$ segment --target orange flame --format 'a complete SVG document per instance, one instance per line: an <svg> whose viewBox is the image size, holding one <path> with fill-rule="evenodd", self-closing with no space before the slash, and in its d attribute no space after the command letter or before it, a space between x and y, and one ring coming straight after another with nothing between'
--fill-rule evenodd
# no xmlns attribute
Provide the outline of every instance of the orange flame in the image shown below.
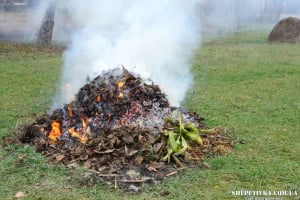
<svg viewBox="0 0 300 200"><path fill-rule="evenodd" d="M123 98L123 93L121 92L120 91L117 97L119 98Z"/></svg>
<svg viewBox="0 0 300 200"><path fill-rule="evenodd" d="M125 82L123 81L121 81L117 83L118 87L121 88L124 86Z"/></svg>
<svg viewBox="0 0 300 200"><path fill-rule="evenodd" d="M82 127L85 128L87 127L87 124L85 120L83 119L81 119L82 123Z"/></svg>
<svg viewBox="0 0 300 200"><path fill-rule="evenodd" d="M98 95L96 101L99 102L101 101L101 97L102 96Z"/></svg>
<svg viewBox="0 0 300 200"><path fill-rule="evenodd" d="M68 130L68 131L72 137L74 137L79 138L81 142L85 144L88 140L89 139L87 135L84 134L82 137L81 134L79 132L75 131L74 127L73 127L69 129Z"/></svg>
<svg viewBox="0 0 300 200"><path fill-rule="evenodd" d="M81 137L80 140L82 143L86 144L88 140L88 137L84 135L84 136Z"/></svg>
<svg viewBox="0 0 300 200"><path fill-rule="evenodd" d="M72 117L73 116L73 112L71 107L72 106L68 105L68 113L69 117Z"/></svg>
<svg viewBox="0 0 300 200"><path fill-rule="evenodd" d="M80 138L80 133L76 131L75 130L73 126L72 128L68 129L68 131L71 135L71 136L75 137Z"/></svg>
<svg viewBox="0 0 300 200"><path fill-rule="evenodd" d="M119 89L122 90L122 89L124 86L125 82L123 81L121 81L117 83ZM119 98L123 98L123 94L122 91L121 91L120 91L117 97Z"/></svg>
<svg viewBox="0 0 300 200"><path fill-rule="evenodd" d="M60 126L59 122L53 121L51 124L52 129L51 130L49 134L48 138L54 141L56 141L56 138L60 136L61 135Z"/></svg>
<svg viewBox="0 0 300 200"><path fill-rule="evenodd" d="M90 134L91 133L87 131L90 131L89 126L86 131L85 131L83 135L80 133L74 130L76 129L72 128L71 128L68 130L71 136L74 137L79 138L80 142L84 144L87 144L85 143L89 140Z"/></svg>

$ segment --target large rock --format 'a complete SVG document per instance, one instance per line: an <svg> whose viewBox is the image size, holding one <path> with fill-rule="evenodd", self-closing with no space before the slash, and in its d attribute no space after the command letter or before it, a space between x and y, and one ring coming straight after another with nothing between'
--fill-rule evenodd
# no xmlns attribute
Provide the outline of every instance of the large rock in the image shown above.
<svg viewBox="0 0 300 200"><path fill-rule="evenodd" d="M268 40L270 42L279 42L296 43L300 43L300 19L294 18L295 17L290 17L288 18L282 19L282 20L278 22L269 35Z"/></svg>

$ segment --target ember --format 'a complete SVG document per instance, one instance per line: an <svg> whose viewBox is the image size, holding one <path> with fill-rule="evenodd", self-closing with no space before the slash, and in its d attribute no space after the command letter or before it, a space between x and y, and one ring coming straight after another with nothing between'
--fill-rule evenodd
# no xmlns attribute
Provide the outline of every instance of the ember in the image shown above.
<svg viewBox="0 0 300 200"><path fill-rule="evenodd" d="M177 164L197 162L201 161L203 155L209 152L222 153L228 152L232 146L232 140L223 136L217 137L224 133L218 129L208 129L203 122L204 118L200 117L195 113L189 112L179 108L170 107L166 96L156 84L147 84L140 78L130 73L125 69L115 69L96 77L81 88L77 94L75 100L61 108L55 110L51 113L37 118L35 123L25 126L23 141L37 146L37 150L48 156L50 161L67 165L78 163L95 172L101 177L101 174L121 174L122 183L131 182L125 171L134 168L139 171L143 169L148 173L150 179L162 178L154 174L160 170L164 171L165 176L172 174L177 170L166 162L175 160ZM114 181L106 176L105 181ZM145 181L140 180L136 183L141 183Z"/></svg>
<svg viewBox="0 0 300 200"><path fill-rule="evenodd" d="M98 104L101 100L101 96L99 95L98 94L96 102L97 100Z"/></svg>

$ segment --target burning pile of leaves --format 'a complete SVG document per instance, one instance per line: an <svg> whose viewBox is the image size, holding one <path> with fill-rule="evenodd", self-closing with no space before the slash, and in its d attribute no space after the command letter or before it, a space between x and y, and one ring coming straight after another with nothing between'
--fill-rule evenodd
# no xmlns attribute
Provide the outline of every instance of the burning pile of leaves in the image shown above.
<svg viewBox="0 0 300 200"><path fill-rule="evenodd" d="M203 155L222 154L229 152L234 143L223 129L209 129L204 123L204 118L199 116L195 113L186 111L181 108L170 107L166 96L157 85L150 81L145 81L126 70L118 68L102 74L90 81L81 88L72 102L50 113L37 118L34 123L24 126L21 130L22 136L20 141L36 146L38 151L47 157L51 163L60 163L70 167L83 166L96 174L102 180L115 187L120 187L127 190L139 191L138 187L145 183L158 182L161 178L176 174L182 167L197 165L201 163Z"/></svg>

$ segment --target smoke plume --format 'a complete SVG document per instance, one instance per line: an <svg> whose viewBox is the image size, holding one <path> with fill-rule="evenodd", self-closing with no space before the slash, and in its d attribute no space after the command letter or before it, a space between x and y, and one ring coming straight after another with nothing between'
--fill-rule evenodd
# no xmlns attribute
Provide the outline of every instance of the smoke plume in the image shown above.
<svg viewBox="0 0 300 200"><path fill-rule="evenodd" d="M84 83L87 77L115 67L123 65L129 70L139 74L145 79L149 78L160 85L169 98L171 105L178 106L183 99L192 81L192 75L190 72L190 59L195 49L199 46L200 40L200 36L199 29L200 25L199 18L197 18L194 1L170 0L160 1L162 0L113 0L109 1L101 0L92 0L88 1L78 0L71 0L60 4L60 9L63 9L71 15L75 25L74 32L71 36L71 43L64 54L64 64L61 83L62 89L53 108L61 104L69 101L70 96L74 95Z"/></svg>
<svg viewBox="0 0 300 200"><path fill-rule="evenodd" d="M192 81L192 76L190 72L190 59L195 49L199 47L201 36L218 36L231 33L252 23L256 25L268 23L274 23L283 17L291 15L300 16L300 4L299 0L280 1L276 0L228 0L224 1L218 0L138 0L92 0L88 1L78 0L66 0L62 1L52 0L46 0L39 3L35 19L42 19L41 15L44 13L49 2L56 1L57 9L53 36L54 42L64 42L69 44L64 56L64 63L59 93L56 97L52 109L70 101L79 88L84 84L87 77L115 67L123 65L128 69L139 74L145 79L149 78L161 86L173 106L178 106L183 99ZM202 28L200 32L200 19Z"/></svg>

